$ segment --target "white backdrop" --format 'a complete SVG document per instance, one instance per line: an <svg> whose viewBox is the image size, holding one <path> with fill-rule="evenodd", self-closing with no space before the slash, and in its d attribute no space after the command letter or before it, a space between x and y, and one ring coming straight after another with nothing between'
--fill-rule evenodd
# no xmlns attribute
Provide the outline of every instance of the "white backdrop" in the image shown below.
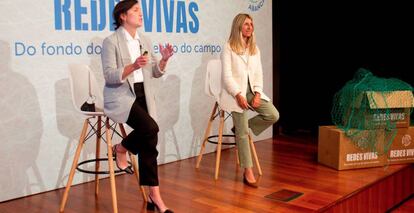
<svg viewBox="0 0 414 213"><path fill-rule="evenodd" d="M65 185L81 129L83 118L73 109L68 78L68 64L80 63L90 65L98 79L102 82L102 73L99 53L102 40L112 32L109 26L110 7L118 0L67 0L41 1L19 0L1 0L0 5L0 136L2 140L0 151L0 202L19 197L63 187ZM168 73L160 79L157 103L160 130L158 147L160 164L187 158L197 155L208 118L214 104L213 100L204 94L204 81L207 62L211 59L219 58L222 46L228 37L233 17L240 12L250 13L254 19L258 45L261 49L264 74L264 91L268 96L272 97L272 0L188 0L184 1L176 0L144 0L146 12L144 19L146 26L142 28L143 33L155 44L169 42L177 46L178 50L168 64ZM86 149L83 150L81 160L94 157L94 141L87 142ZM74 183L80 183L92 180L93 176L76 173ZM272 137L270 128L255 139L264 139ZM200 46L210 46L200 53ZM215 146L208 146L206 151L211 152ZM106 148L102 148L102 156L106 156ZM227 132L231 126L231 121L227 126ZM187 50L181 49L185 43ZM95 51L91 52L91 43Z"/></svg>

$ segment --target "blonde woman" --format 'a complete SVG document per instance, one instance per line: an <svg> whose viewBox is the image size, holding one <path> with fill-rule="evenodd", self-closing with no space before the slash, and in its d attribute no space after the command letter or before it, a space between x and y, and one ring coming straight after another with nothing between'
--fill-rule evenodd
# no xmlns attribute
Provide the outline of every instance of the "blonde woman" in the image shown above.
<svg viewBox="0 0 414 213"><path fill-rule="evenodd" d="M228 93L235 98L224 103L223 109L227 111L231 111L233 120L236 139L240 161L240 166L244 169L243 178L243 182L247 185L251 187L257 188L258 186L252 169L253 165L248 139L249 127L255 135L258 135L266 129L274 124L279 118L279 113L270 100L263 92L263 76L260 52L255 41L253 18L248 14L238 14L233 20L231 31L228 41L223 49L222 56L223 76L224 86ZM249 109L257 112L258 114L249 120L246 113Z"/></svg>

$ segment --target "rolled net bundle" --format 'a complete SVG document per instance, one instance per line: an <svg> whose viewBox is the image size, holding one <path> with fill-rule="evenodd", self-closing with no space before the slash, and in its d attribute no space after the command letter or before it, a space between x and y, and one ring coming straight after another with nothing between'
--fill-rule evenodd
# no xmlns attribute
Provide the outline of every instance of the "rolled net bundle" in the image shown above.
<svg viewBox="0 0 414 213"><path fill-rule="evenodd" d="M361 68L354 74L353 79L347 82L344 87L335 94L331 114L333 123L340 129L344 131L345 135L360 148L366 150L374 151L380 154L387 152L395 137L397 132L396 123L410 118L412 102L412 94L413 88L407 83L398 79L392 78L380 78L375 76L368 70Z"/></svg>

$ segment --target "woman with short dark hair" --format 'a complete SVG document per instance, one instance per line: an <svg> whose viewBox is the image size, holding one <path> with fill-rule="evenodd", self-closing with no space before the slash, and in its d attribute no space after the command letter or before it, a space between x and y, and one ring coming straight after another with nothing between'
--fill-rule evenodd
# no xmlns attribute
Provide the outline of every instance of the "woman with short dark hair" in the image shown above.
<svg viewBox="0 0 414 213"><path fill-rule="evenodd" d="M159 130L156 120L156 115L154 95L153 80L162 76L165 72L167 62L173 54L172 46L168 43L165 47L160 45L159 48L162 57L161 61L156 59L151 50L151 45L142 35L138 34L137 29L143 25L141 7L137 0L125 0L119 2L113 10L116 32L106 38L103 42L102 55L102 63L105 80L104 95L104 110L106 115L113 120L120 123L126 123L134 130L124 138L121 143L113 146L113 151L117 167L121 170L132 175L134 171L128 166L126 151L128 151L134 154L138 154L139 172L141 185L149 186L149 191L147 209L152 210L156 208L161 212L171 212L164 203L160 195L157 166L157 160L158 152L156 148L158 141L157 135Z"/></svg>

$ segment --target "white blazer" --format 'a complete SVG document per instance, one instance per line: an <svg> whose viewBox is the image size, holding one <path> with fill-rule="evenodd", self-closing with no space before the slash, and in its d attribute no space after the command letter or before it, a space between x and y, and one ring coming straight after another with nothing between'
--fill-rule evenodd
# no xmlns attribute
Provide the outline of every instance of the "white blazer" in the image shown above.
<svg viewBox="0 0 414 213"><path fill-rule="evenodd" d="M260 51L258 47L256 47L258 52L254 55L249 55L246 62L241 55L239 55L233 51L227 42L223 49L221 57L222 63L222 76L224 88L227 92L222 92L220 100L223 110L231 112L243 112L243 110L237 103L235 96L239 93L245 98L248 84L248 79L250 82L251 90L255 92L259 92L261 95L261 99L268 101L271 99L263 93L263 75ZM230 95L232 98L227 97Z"/></svg>

